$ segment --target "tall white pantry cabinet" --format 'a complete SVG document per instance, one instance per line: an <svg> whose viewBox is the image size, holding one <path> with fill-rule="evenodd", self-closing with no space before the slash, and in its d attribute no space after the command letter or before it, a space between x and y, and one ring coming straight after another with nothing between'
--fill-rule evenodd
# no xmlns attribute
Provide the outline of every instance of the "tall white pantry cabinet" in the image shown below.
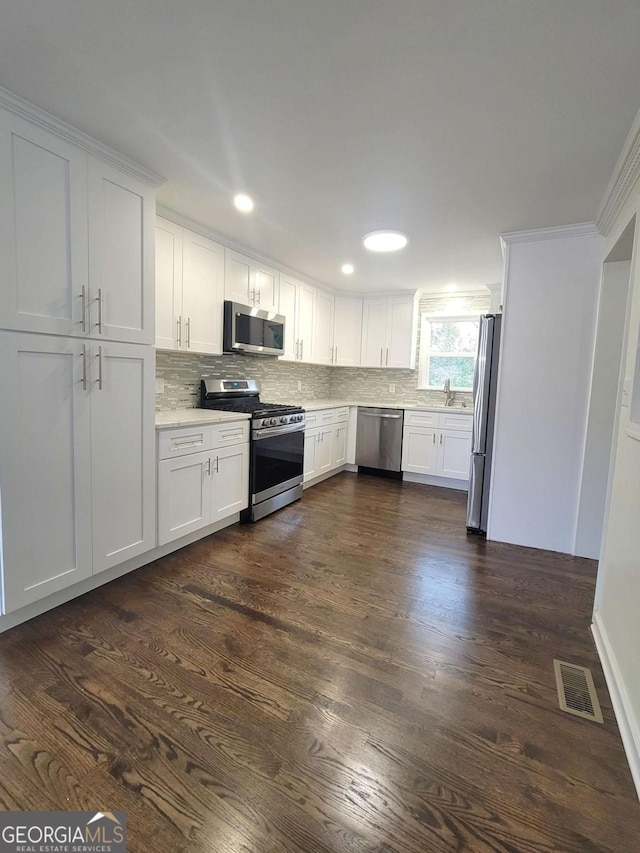
<svg viewBox="0 0 640 853"><path fill-rule="evenodd" d="M154 313L154 268L155 176L43 112L0 90L0 489L2 614L11 613L155 547Z"/></svg>

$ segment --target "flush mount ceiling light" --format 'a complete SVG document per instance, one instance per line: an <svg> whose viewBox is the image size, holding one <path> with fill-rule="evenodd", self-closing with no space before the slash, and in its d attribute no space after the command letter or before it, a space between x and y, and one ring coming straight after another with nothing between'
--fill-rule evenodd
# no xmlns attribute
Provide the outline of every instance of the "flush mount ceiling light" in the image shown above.
<svg viewBox="0 0 640 853"><path fill-rule="evenodd" d="M403 233L397 231L387 230L380 230L366 234L363 238L363 244L368 250L376 252L391 252L399 250L403 248L407 245L408 239Z"/></svg>
<svg viewBox="0 0 640 853"><path fill-rule="evenodd" d="M344 274L349 275L354 273L354 268L353 264L349 263L346 263L341 266L341 270Z"/></svg>
<svg viewBox="0 0 640 853"><path fill-rule="evenodd" d="M242 212L251 212L254 207L254 202L248 195L240 193L235 195L233 201L236 208Z"/></svg>

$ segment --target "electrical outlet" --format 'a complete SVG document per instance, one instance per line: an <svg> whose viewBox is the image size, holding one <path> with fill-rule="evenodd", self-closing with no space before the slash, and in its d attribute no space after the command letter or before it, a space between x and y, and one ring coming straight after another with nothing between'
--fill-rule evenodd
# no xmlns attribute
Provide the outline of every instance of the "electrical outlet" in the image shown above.
<svg viewBox="0 0 640 853"><path fill-rule="evenodd" d="M396 387L395 383L390 383L389 386L389 393L394 394L395 394L396 388Z"/></svg>
<svg viewBox="0 0 640 853"><path fill-rule="evenodd" d="M159 377L156 377L156 394L163 394L165 389L165 386L164 379Z"/></svg>
<svg viewBox="0 0 640 853"><path fill-rule="evenodd" d="M302 391L302 383L299 379L297 382L297 389L298 391Z"/></svg>

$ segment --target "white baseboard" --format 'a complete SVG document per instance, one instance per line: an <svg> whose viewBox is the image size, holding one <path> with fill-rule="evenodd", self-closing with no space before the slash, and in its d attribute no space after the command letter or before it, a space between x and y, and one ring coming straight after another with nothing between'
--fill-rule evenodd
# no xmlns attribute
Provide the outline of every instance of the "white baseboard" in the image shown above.
<svg viewBox="0 0 640 853"><path fill-rule="evenodd" d="M468 491L470 481L457 479L407 472L403 472L403 480L409 482L431 485L455 489L463 491Z"/></svg>
<svg viewBox="0 0 640 853"><path fill-rule="evenodd" d="M595 612L591 629L611 698L616 719L620 732L625 752L639 799L640 799L640 729L628 696L617 662L598 612Z"/></svg>
<svg viewBox="0 0 640 853"><path fill-rule="evenodd" d="M0 634L43 613L78 597L158 559L238 522L241 516L237 513L165 545L157 547L121 564L82 581L43 599L6 615L0 615Z"/></svg>

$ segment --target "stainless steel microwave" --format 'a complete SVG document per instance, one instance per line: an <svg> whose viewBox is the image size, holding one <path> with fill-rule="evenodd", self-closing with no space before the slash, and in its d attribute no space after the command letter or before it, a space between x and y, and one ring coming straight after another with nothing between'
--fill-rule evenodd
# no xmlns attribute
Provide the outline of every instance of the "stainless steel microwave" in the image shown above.
<svg viewBox="0 0 640 853"><path fill-rule="evenodd" d="M284 354L285 317L265 310L225 300L224 306L223 351L244 354L264 356L280 356Z"/></svg>

